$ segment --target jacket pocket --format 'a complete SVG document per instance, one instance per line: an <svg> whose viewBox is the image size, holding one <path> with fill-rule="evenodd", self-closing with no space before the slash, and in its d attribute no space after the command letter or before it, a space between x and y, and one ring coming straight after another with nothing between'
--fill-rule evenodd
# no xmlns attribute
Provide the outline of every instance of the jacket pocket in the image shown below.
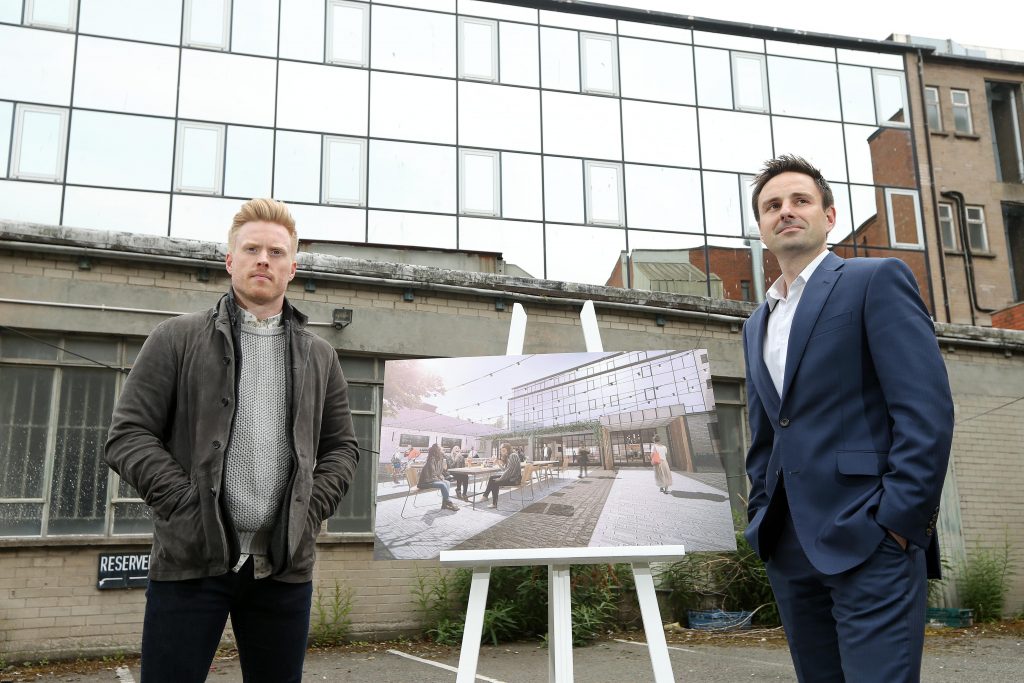
<svg viewBox="0 0 1024 683"><path fill-rule="evenodd" d="M199 496L199 490L194 484L166 520L154 516L154 537L160 544L159 555L161 559L176 567L190 568L205 565L207 561L206 536Z"/></svg>
<svg viewBox="0 0 1024 683"><path fill-rule="evenodd" d="M812 338L828 332L843 328L851 324L852 320L852 311L845 311L841 313L821 320L814 326L811 335Z"/></svg>
<svg viewBox="0 0 1024 683"><path fill-rule="evenodd" d="M888 452L868 451L851 451L836 451L836 464L838 472L845 475L880 476L888 470Z"/></svg>

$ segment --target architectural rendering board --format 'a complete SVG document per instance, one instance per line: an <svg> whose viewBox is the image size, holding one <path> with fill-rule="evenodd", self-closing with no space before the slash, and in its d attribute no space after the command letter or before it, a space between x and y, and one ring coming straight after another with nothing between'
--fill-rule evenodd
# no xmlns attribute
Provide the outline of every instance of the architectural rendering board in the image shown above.
<svg viewBox="0 0 1024 683"><path fill-rule="evenodd" d="M401 360L386 362L376 506L375 549L376 559L432 559L443 550L683 545L687 552L736 549L707 352L696 349ZM521 462L520 484L500 487L495 508L493 495L484 496L490 477L502 474L502 450L515 454ZM423 486L439 468L429 461L431 451L447 465L448 508L438 487ZM461 495L459 479L465 482L469 495Z"/></svg>

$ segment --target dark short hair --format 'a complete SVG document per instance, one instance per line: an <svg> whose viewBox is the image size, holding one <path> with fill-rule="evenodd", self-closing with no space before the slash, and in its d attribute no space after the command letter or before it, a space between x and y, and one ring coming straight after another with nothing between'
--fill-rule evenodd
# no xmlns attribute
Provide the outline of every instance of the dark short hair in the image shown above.
<svg viewBox="0 0 1024 683"><path fill-rule="evenodd" d="M815 183L822 197L823 209L826 210L834 205L834 198L831 188L819 169L800 156L784 154L765 162L761 172L754 178L752 190L752 206L756 220L760 220L759 207L759 197L764 186L773 178L783 173L790 172L800 173L809 176Z"/></svg>

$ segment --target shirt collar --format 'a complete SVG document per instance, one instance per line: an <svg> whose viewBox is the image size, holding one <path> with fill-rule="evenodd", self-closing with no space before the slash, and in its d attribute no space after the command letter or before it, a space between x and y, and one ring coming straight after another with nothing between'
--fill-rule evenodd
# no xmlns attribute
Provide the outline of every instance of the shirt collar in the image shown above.
<svg viewBox="0 0 1024 683"><path fill-rule="evenodd" d="M769 307L772 312L780 300L785 300L793 293L794 289L801 289L820 264L830 252L827 249L822 252L809 263L794 280L790 286L786 288L784 277L780 275L771 286L766 293L766 301Z"/></svg>
<svg viewBox="0 0 1024 683"><path fill-rule="evenodd" d="M243 308L239 307L242 317L242 324L247 326L261 328L275 328L281 326L283 311L264 320L260 320L251 312Z"/></svg>

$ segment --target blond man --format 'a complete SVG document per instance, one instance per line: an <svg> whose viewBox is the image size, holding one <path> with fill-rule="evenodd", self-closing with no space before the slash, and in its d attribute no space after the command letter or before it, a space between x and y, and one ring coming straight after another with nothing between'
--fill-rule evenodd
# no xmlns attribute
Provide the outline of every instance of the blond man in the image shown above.
<svg viewBox="0 0 1024 683"><path fill-rule="evenodd" d="M353 479L358 458L345 381L335 350L324 340L305 329L307 318L287 301L285 292L296 271L297 232L287 206L272 199L253 199L242 206L229 230L226 266L232 285L212 309L177 317L160 324L145 342L115 408L106 448L106 461L152 508L154 529L142 647L142 681L204 681L229 615L246 681L300 681L308 630L316 536L323 520L332 515Z"/></svg>

